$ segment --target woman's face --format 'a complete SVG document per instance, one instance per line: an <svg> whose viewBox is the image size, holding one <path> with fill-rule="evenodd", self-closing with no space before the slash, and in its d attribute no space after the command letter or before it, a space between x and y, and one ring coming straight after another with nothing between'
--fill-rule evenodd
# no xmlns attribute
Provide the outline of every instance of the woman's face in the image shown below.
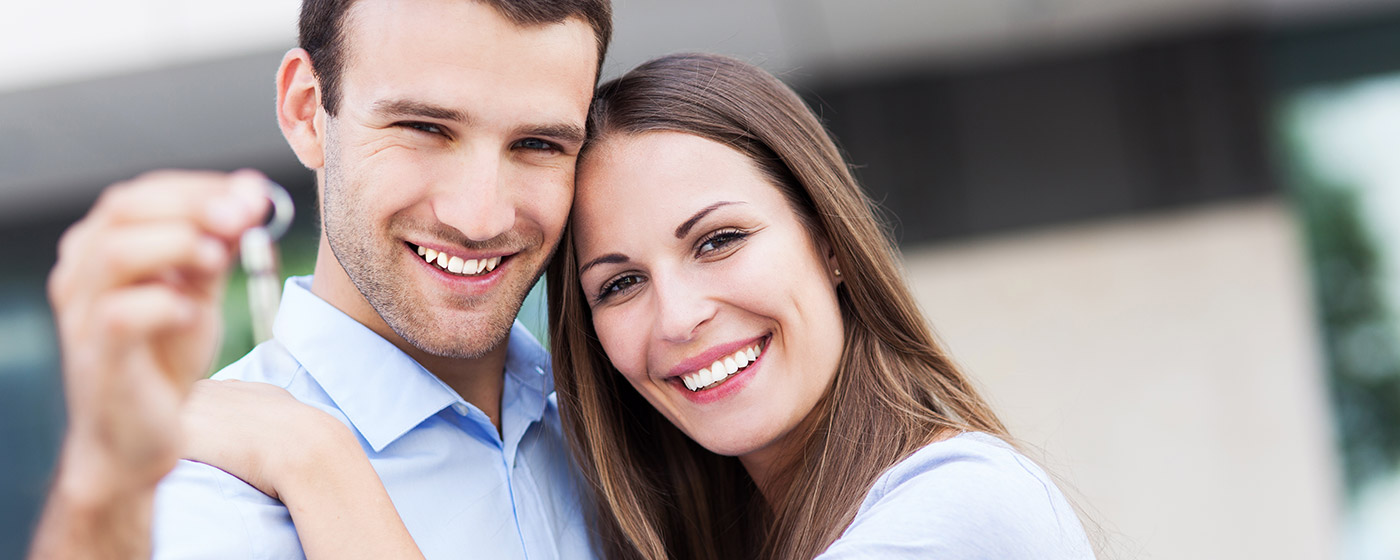
<svg viewBox="0 0 1400 560"><path fill-rule="evenodd" d="M634 388L681 430L712 452L742 457L786 448L778 443L809 413L832 382L842 349L843 329L835 289L840 279L823 247L811 237L779 190L743 154L719 143L683 133L653 132L605 138L580 164L572 217L582 288L592 310L594 327L610 360Z"/></svg>

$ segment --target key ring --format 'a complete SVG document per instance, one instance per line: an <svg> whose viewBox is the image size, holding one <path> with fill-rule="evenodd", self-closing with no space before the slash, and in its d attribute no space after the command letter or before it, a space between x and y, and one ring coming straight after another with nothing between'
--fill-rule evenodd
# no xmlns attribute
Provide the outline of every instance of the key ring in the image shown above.
<svg viewBox="0 0 1400 560"><path fill-rule="evenodd" d="M270 181L266 181L268 188L268 197L272 204L272 213L270 219L264 226L267 230L270 237L273 241L279 240L289 229L295 214L294 203L288 191L280 184Z"/></svg>
<svg viewBox="0 0 1400 560"><path fill-rule="evenodd" d="M281 279L278 268L276 242L288 231L294 215L294 204L288 192L282 186L267 180L267 195L272 204L271 215L266 224L248 229L240 238L241 261L247 277L248 302L253 333L253 340L256 344L272 338L274 318L280 305Z"/></svg>

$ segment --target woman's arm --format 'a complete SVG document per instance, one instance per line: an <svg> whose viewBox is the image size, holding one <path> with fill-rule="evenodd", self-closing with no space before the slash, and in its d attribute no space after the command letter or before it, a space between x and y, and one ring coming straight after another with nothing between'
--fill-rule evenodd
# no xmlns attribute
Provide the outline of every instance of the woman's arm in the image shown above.
<svg viewBox="0 0 1400 560"><path fill-rule="evenodd" d="M183 413L187 458L214 466L239 478L287 506L308 559L379 558L414 559L423 557L398 515L382 483L353 434L334 417L298 401L280 387L261 383L204 380L196 383Z"/></svg>

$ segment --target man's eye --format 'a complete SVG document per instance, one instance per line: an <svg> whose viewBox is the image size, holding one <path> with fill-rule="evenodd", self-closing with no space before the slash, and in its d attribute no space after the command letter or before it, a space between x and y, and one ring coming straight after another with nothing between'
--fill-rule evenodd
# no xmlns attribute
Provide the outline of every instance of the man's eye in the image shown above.
<svg viewBox="0 0 1400 560"><path fill-rule="evenodd" d="M538 138L527 138L516 142L515 147L528 150L547 151L560 151L559 147L555 144Z"/></svg>
<svg viewBox="0 0 1400 560"><path fill-rule="evenodd" d="M397 124L400 126L427 133L437 135L442 135L446 132L440 127L431 123L417 122L403 122Z"/></svg>

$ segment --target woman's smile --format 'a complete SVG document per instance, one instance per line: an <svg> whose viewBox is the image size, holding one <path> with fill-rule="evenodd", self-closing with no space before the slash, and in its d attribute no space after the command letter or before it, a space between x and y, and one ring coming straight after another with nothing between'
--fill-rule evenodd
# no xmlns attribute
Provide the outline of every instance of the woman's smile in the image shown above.
<svg viewBox="0 0 1400 560"><path fill-rule="evenodd" d="M766 336L760 339L737 345L739 349L730 351L736 344L730 344L715 348L698 357L687 360L674 368L669 376L674 381L678 379L688 390L694 392L712 389L740 371L746 371L750 365L755 363L762 354Z"/></svg>

